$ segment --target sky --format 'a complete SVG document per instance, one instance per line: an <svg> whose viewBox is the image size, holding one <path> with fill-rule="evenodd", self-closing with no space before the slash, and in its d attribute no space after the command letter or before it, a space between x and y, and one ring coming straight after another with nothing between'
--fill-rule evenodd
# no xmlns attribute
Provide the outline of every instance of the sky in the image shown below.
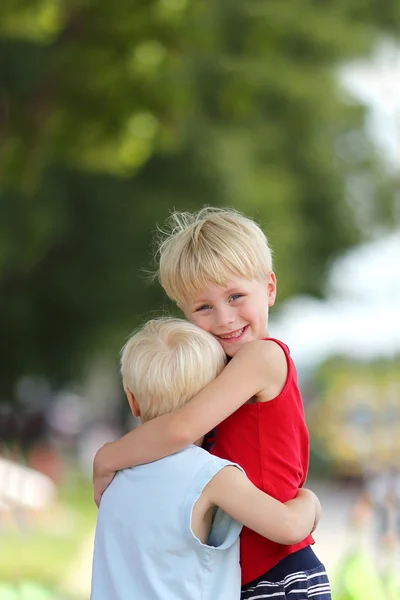
<svg viewBox="0 0 400 600"><path fill-rule="evenodd" d="M299 366L312 367L332 355L339 354L360 359L371 359L384 356L392 357L400 353L400 230L390 235L353 249L335 262L328 276L329 295L322 301L307 297L293 297L283 305L276 318L271 319L270 334L286 341ZM367 130L377 145L390 169L398 169L400 156L400 50L389 44L381 44L370 59L347 65L340 73L341 82L346 91L365 103L368 107Z"/></svg>

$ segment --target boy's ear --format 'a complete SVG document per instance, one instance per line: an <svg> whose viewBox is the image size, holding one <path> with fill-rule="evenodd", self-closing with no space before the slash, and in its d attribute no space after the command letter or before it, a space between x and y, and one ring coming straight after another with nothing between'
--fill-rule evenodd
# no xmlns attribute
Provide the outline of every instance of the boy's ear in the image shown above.
<svg viewBox="0 0 400 600"><path fill-rule="evenodd" d="M268 277L267 283L268 295L268 304L269 306L273 306L275 302L276 298L277 286L277 281L276 276L274 272L271 272Z"/></svg>
<svg viewBox="0 0 400 600"><path fill-rule="evenodd" d="M128 388L126 393L129 405L130 405L131 410L135 417L140 417L141 415L140 408L138 403L134 395L130 390L129 388Z"/></svg>

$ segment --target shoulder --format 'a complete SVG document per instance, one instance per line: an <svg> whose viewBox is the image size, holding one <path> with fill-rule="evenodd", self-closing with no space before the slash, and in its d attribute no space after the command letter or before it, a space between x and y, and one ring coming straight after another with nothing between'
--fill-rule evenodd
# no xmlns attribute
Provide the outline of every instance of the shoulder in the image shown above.
<svg viewBox="0 0 400 600"><path fill-rule="evenodd" d="M186 477L188 482L193 481L198 477L203 479L207 477L208 472L213 472L214 469L219 467L216 463L216 457L212 455L202 447L195 444L191 444L185 448L156 462L161 470L170 469L177 473L180 473Z"/></svg>
<svg viewBox="0 0 400 600"><path fill-rule="evenodd" d="M196 489L205 485L217 474L227 466L233 464L228 461L212 454L200 447L195 445L191 445L185 450L186 454L186 465L190 472L191 485Z"/></svg>
<svg viewBox="0 0 400 600"><path fill-rule="evenodd" d="M245 358L251 358L263 361L286 362L286 353L284 349L285 345L278 342L272 339L266 339L264 340L253 340L243 345L235 355L234 359L241 360Z"/></svg>
<svg viewBox="0 0 400 600"><path fill-rule="evenodd" d="M288 375L289 367L287 355L281 345L274 341L268 339L266 340L255 340L247 343L239 350L231 362L235 360L240 361L246 361L249 366L249 375L257 373L261 375L262 379L262 388L257 396L261 402L275 398L281 392L285 385Z"/></svg>

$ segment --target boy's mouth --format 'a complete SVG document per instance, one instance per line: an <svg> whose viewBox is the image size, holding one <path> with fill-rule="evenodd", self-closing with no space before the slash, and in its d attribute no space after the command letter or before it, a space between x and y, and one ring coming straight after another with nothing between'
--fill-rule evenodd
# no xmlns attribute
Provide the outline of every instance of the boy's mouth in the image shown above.
<svg viewBox="0 0 400 600"><path fill-rule="evenodd" d="M232 341L236 341L243 336L244 332L246 331L249 326L247 325L242 328L226 334L216 336L220 339L227 342Z"/></svg>

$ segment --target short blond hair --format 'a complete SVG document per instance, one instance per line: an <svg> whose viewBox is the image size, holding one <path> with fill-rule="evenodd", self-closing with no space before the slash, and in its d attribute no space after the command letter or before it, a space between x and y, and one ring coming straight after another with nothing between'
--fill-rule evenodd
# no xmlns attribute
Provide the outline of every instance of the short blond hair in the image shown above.
<svg viewBox="0 0 400 600"><path fill-rule="evenodd" d="M266 236L260 227L251 219L232 209L223 209L207 207L195 213L174 212L166 222L165 227L159 230L158 245L158 256L159 260L158 279L169 297L180 305L211 283L224 286L233 276L238 276L251 280L265 281L273 269L272 254Z"/></svg>
<svg viewBox="0 0 400 600"><path fill-rule="evenodd" d="M139 405L143 422L178 409L190 400L204 387L219 375L226 364L227 358L219 342L210 334L185 320L168 317L164 317L149 321L131 336L121 351L121 372L125 391L131 390Z"/></svg>

